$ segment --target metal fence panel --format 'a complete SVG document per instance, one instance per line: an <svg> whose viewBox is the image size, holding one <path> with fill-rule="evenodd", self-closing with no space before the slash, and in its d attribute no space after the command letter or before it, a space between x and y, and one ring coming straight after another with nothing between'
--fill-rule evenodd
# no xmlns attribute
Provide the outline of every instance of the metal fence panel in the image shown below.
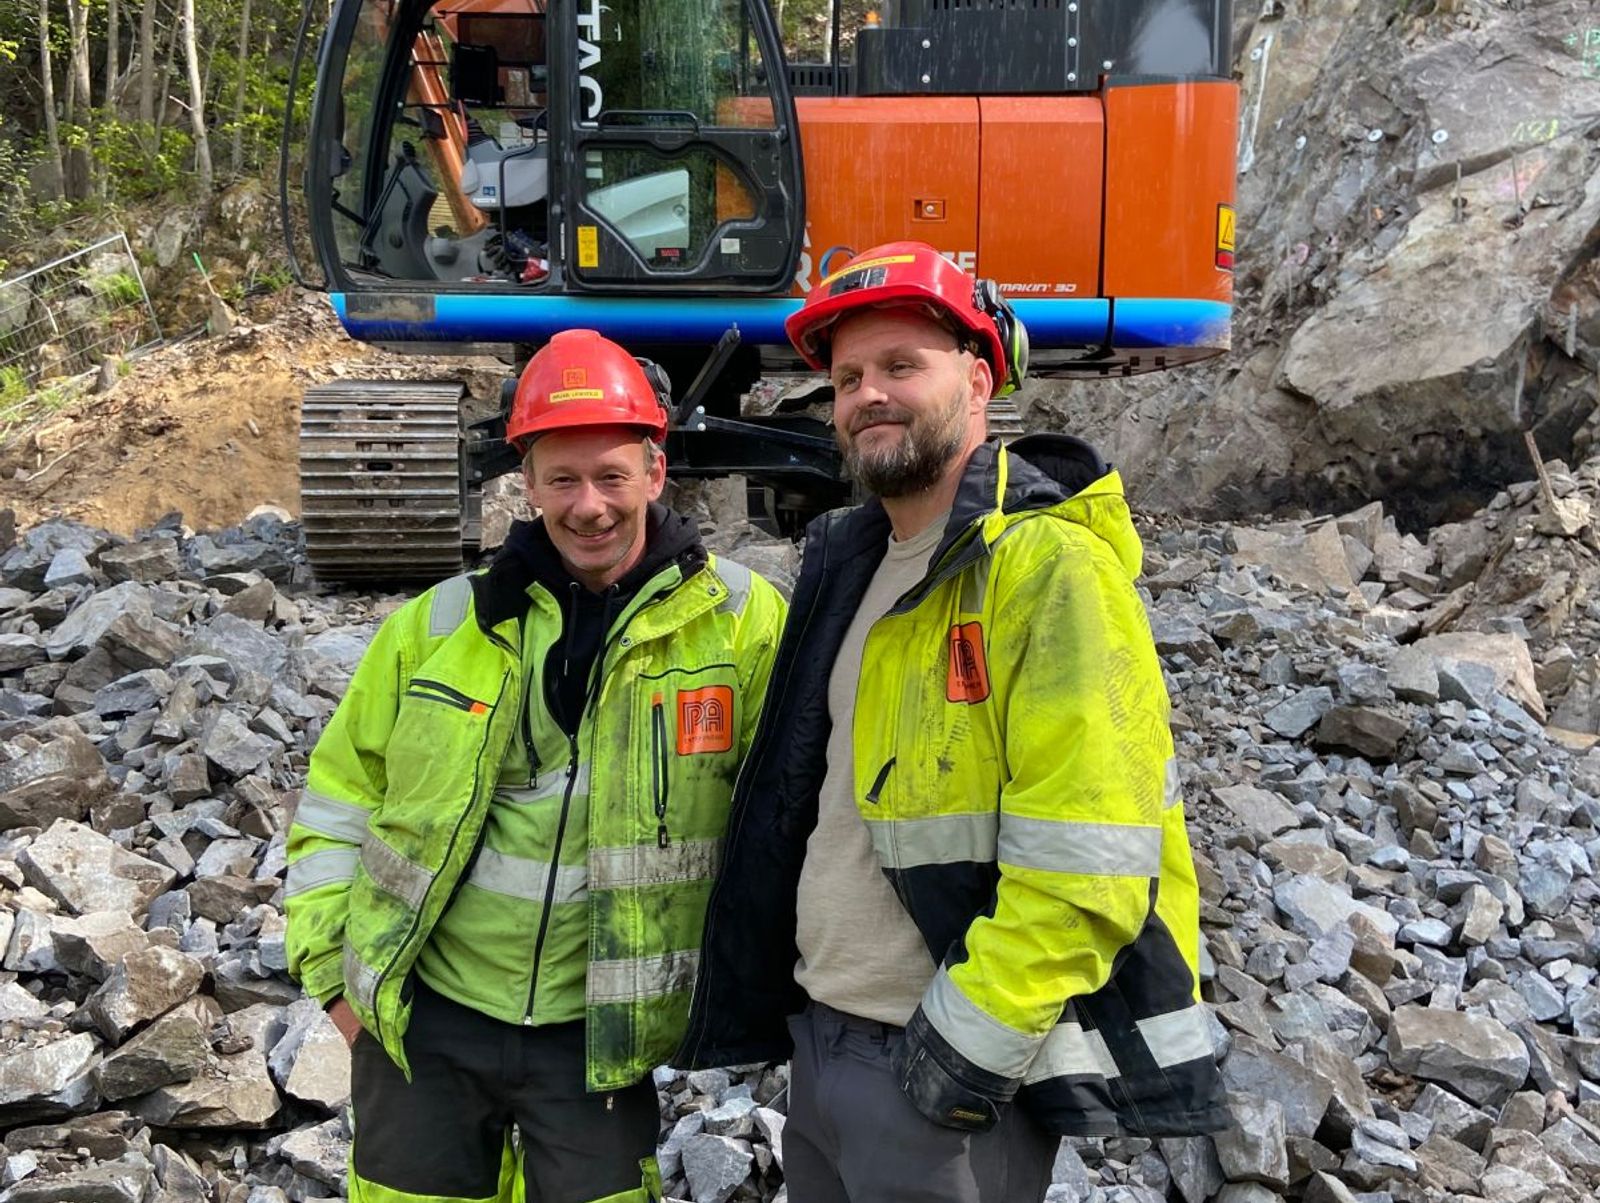
<svg viewBox="0 0 1600 1203"><path fill-rule="evenodd" d="M163 338L135 256L125 234L120 233L0 283L0 383L6 376L23 379L30 388L47 376L70 375L90 370L111 355L129 355Z"/></svg>

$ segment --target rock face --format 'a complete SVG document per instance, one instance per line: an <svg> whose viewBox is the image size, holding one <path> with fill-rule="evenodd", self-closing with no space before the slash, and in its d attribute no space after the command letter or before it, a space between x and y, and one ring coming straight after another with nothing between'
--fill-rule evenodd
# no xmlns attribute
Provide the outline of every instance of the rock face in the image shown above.
<svg viewBox="0 0 1600 1203"><path fill-rule="evenodd" d="M1179 775L1201 892L1202 983L1235 1127L1212 1137L1075 1139L1061 1145L1051 1203L1395 1203L1579 1202L1600 1193L1600 753L1595 732L1543 726L1541 714L1584 713L1586 680L1600 681L1600 540L1561 525L1538 485L1526 481L1473 517L1422 540L1402 535L1380 507L1293 523L1224 527L1161 520L1145 527L1150 618L1170 690ZM287 980L283 887L288 806L316 740L373 631L403 599L306 591L292 536L179 536L175 527L117 549L121 584L102 563L114 543L59 523L18 545L40 556L76 547L96 576L53 598L27 564L0 591L0 634L42 649L81 606L135 584L143 627L80 620L64 658L15 654L0 672L0 779L71 806L0 831L0 1201L136 1198L141 1203L298 1203L340 1194L348 1148L349 1053L324 1011ZM782 1195L787 1066L655 1071L662 1118L659 1157L667 1200L772 1203ZM1600 498L1599 462L1547 468L1557 500Z"/></svg>
<svg viewBox="0 0 1600 1203"><path fill-rule="evenodd" d="M1129 476L1140 505L1220 517L1296 504L1346 508L1377 496L1434 521L1469 496L1479 502L1526 470L1521 431L1534 428L1547 454L1585 449L1600 335L1600 284L1585 253L1600 225L1600 161L1585 138L1586 114L1600 105L1600 78L1590 72L1586 0L1556 0L1524 10L1465 0L1399 12L1350 1L1236 6L1233 46L1242 95L1234 351L1221 362L1119 382L1037 383L1022 397L1030 429L1065 429L1091 439ZM1368 353L1379 346L1405 348L1405 354Z"/></svg>

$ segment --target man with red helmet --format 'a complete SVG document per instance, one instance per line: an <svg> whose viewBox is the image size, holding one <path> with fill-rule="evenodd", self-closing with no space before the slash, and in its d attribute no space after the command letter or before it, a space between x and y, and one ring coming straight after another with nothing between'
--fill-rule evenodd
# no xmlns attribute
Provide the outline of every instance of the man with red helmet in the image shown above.
<svg viewBox="0 0 1600 1203"><path fill-rule="evenodd" d="M1199 997L1199 901L1167 721L1168 699L1135 580L1142 554L1117 477L1084 442L1043 434L1002 446L984 439L988 400L1016 386L1025 371L1026 336L991 282L973 280L921 242L874 247L825 280L787 324L797 350L833 380L835 432L849 466L874 499L812 523L765 713L736 793L723 867L709 904L702 964L680 1063L696 1066L792 1057L784 1167L793 1203L1040 1200L1061 1135L1183 1136L1224 1126L1223 1094Z"/></svg>
<svg viewBox="0 0 1600 1203"><path fill-rule="evenodd" d="M785 610L776 589L744 567L706 552L694 523L663 506L666 377L591 330L560 333L533 357L520 378L507 428L540 518L516 525L489 567L440 583L384 622L315 749L289 838L286 896L290 969L352 1043L354 1139L349 1185L352 1203L534 1199L544 1203L643 1203L661 1196L654 1156L660 1118L651 1073L681 1041L707 896L720 852L735 772L753 735Z"/></svg>

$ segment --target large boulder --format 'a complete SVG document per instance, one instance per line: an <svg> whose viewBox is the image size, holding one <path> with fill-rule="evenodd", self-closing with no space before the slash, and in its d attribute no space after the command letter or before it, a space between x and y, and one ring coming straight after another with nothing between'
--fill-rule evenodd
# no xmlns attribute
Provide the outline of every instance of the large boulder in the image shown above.
<svg viewBox="0 0 1600 1203"><path fill-rule="evenodd" d="M1434 519L1526 471L1521 431L1534 425L1546 449L1563 446L1592 407L1595 352L1600 343L1600 289L1585 264L1600 227L1600 163L1577 115L1600 107L1600 75L1583 70L1581 41L1592 20L1585 0L1523 7L1436 5L1417 17L1350 0L1314 4L1237 6L1237 70L1243 80L1234 352L1209 365L1125 380L1035 384L1020 400L1030 427L1071 430L1094 441L1122 468L1138 503L1187 512L1240 513L1285 503L1333 508L1377 496L1395 499L1402 513ZM1566 314L1577 312L1575 357L1549 353L1565 342Z"/></svg>

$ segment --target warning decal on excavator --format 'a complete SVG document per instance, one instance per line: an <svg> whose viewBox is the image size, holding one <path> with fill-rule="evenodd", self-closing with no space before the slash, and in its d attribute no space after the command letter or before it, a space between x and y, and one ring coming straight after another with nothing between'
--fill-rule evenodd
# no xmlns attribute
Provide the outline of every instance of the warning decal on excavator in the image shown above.
<svg viewBox="0 0 1600 1203"><path fill-rule="evenodd" d="M594 225L578 225L577 230L577 259L579 268L597 268L599 264L598 239L598 227Z"/></svg>
<svg viewBox="0 0 1600 1203"><path fill-rule="evenodd" d="M871 268L890 265L914 262L916 257L912 255L895 255L876 258L857 263L853 263L826 277L820 282L819 287L825 287L842 276L850 272L864 271Z"/></svg>
<svg viewBox="0 0 1600 1203"><path fill-rule="evenodd" d="M553 404L582 400L604 400L605 394L602 389L590 388L573 388L555 391L549 394L549 402Z"/></svg>
<svg viewBox="0 0 1600 1203"><path fill-rule="evenodd" d="M1230 204L1219 204L1218 209L1216 265L1219 269L1232 270L1234 265L1236 229L1235 210Z"/></svg>

